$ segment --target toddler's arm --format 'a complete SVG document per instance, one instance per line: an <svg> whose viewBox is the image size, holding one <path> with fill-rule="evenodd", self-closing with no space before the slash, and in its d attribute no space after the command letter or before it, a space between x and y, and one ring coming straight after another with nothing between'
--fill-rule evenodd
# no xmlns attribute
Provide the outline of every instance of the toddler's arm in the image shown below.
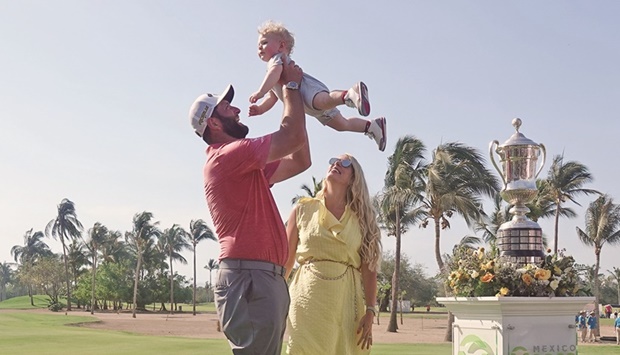
<svg viewBox="0 0 620 355"><path fill-rule="evenodd" d="M282 73L282 64L278 65L273 65L269 68L265 77L258 91L252 94L249 99L250 103L256 103L260 99L276 85Z"/></svg>
<svg viewBox="0 0 620 355"><path fill-rule="evenodd" d="M260 115L268 111L274 106L278 99L274 92L271 89L266 95L264 99L260 104L256 105L251 105L249 108L249 116L253 116Z"/></svg>

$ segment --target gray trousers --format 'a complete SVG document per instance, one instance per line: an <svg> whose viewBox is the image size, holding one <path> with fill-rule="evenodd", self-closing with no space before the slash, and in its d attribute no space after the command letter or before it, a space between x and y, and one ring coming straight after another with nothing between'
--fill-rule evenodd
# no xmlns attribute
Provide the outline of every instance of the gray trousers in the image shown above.
<svg viewBox="0 0 620 355"><path fill-rule="evenodd" d="M290 300L287 284L283 277L285 268L267 262L230 259L222 259L220 263L215 285L215 300L219 321L232 349L234 355L280 355Z"/></svg>

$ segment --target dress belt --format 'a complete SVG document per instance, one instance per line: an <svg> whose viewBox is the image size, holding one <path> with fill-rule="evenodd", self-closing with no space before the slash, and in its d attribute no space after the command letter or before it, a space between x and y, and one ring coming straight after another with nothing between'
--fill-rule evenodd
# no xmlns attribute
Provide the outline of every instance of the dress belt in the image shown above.
<svg viewBox="0 0 620 355"><path fill-rule="evenodd" d="M345 262L333 260L325 259L307 259L301 266L305 266L307 270L321 280L330 281L338 280L344 277L349 270L355 270L361 273L360 268L356 268L349 264ZM317 262L329 262L338 263L347 266L343 274L333 277L327 277L322 275L317 271L314 270L309 266ZM356 278L354 274L352 278L353 284L353 295L354 317L354 322L358 322L358 302L357 295Z"/></svg>
<svg viewBox="0 0 620 355"><path fill-rule="evenodd" d="M219 268L222 269L254 270L268 271L281 276L285 276L285 268L282 266L274 264L270 262L253 260L234 259L230 259L226 258L219 261Z"/></svg>

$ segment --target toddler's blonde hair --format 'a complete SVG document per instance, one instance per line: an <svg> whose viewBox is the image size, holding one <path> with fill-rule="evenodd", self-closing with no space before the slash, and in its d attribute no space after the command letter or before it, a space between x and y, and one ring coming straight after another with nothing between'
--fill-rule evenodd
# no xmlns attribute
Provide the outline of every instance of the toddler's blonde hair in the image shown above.
<svg viewBox="0 0 620 355"><path fill-rule="evenodd" d="M295 42L293 34L281 23L275 22L271 20L268 20L259 27L258 30L259 35L264 35L271 34L276 35L283 41L285 45L285 49L287 50L287 54L292 54Z"/></svg>

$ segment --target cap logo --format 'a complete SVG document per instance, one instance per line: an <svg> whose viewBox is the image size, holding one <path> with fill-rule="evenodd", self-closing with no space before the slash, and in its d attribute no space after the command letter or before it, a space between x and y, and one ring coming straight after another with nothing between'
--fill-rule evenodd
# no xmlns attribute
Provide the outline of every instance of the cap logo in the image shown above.
<svg viewBox="0 0 620 355"><path fill-rule="evenodd" d="M206 117L205 117L207 112L210 107L207 104L203 110L200 115L198 122L199 125L203 125L204 121Z"/></svg>

